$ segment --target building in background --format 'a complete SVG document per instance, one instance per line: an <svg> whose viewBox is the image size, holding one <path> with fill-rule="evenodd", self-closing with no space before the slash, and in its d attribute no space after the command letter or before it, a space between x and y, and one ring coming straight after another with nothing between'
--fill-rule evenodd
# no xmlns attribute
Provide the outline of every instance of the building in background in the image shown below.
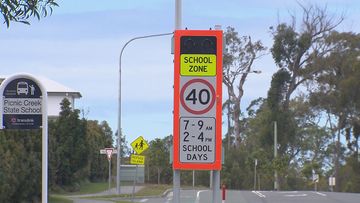
<svg viewBox="0 0 360 203"><path fill-rule="evenodd" d="M75 108L75 103L76 99L78 99L82 97L80 92L79 92L59 83L44 77L37 77L39 76L35 77L40 81L45 88L46 88L48 97L48 117L50 118L54 118L58 117L61 110L60 105L61 101L65 98L66 98L70 101L72 109L73 108ZM0 76L0 85L6 78L6 76Z"/></svg>

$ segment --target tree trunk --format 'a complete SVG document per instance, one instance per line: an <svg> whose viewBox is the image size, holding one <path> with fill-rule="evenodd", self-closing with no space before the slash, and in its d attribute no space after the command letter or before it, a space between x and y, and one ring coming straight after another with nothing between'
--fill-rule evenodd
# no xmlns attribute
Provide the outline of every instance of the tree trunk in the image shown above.
<svg viewBox="0 0 360 203"><path fill-rule="evenodd" d="M230 98L230 93L228 89L228 96L229 102L227 106L227 111L228 109L227 116L228 121L227 122L228 126L227 139L228 139L227 142L227 147L228 151L230 149L231 141L231 133L232 135L231 130L232 132L231 127L231 110L230 106L231 102L230 100L231 96Z"/></svg>
<svg viewBox="0 0 360 203"><path fill-rule="evenodd" d="M238 98L237 99L233 99L235 100L234 105L233 113L234 115L234 134L236 138L236 143L234 144L238 145L242 140L240 134L240 111L241 113L240 106L240 102Z"/></svg>

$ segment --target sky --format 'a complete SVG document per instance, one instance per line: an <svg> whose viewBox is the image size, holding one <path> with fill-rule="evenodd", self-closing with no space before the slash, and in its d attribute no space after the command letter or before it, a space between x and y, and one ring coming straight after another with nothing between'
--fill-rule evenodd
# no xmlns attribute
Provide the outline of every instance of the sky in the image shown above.
<svg viewBox="0 0 360 203"><path fill-rule="evenodd" d="M121 49L127 41L135 37L173 32L175 25L175 0L58 0L59 7L54 9L53 15L39 21L31 20L31 26L19 23L12 23L8 29L4 23L0 27L0 75L10 75L21 72L25 72L46 77L78 91L83 95L76 103L76 108L84 110L86 119L108 121L114 133L117 129L118 114L119 68L119 57ZM166 136L172 134L173 84L173 56L171 52L171 36L135 40L125 48L122 58L122 101L121 126L128 142L131 142L139 136L149 140ZM280 22L289 22L289 12L301 19L301 11L297 2L304 4L315 3L321 6L326 6L330 14L339 15L344 12L346 18L337 30L344 32L360 32L360 1L356 0L270 0L225 0L221 1L209 0L182 0L182 28L195 29L208 29L220 24L224 30L229 26L234 27L240 36L251 36L253 40L261 40L266 47L271 48L272 40L269 30L269 26L275 26ZM259 97L266 97L272 75L277 69L269 53L254 63L254 70L261 70L262 74L249 74L244 88L245 92L242 104L243 111L249 102ZM225 123L222 130L226 133Z"/></svg>

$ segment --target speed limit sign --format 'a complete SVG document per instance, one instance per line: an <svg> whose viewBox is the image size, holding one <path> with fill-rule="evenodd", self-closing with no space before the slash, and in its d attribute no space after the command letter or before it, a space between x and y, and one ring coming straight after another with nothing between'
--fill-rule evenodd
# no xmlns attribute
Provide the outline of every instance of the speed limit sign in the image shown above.
<svg viewBox="0 0 360 203"><path fill-rule="evenodd" d="M185 110L181 113L185 114L188 112L192 114L198 115L202 115L210 111L214 107L215 101L215 96L216 98L215 91L213 81L209 81L204 79L198 78L194 78L187 81L184 78L183 82L187 82L182 86L180 93L180 97L181 107Z"/></svg>
<svg viewBox="0 0 360 203"><path fill-rule="evenodd" d="M222 88L222 31L218 30L176 30L174 37L175 46L174 71L174 110L173 169L208 170L221 170L221 148L222 138L221 134Z"/></svg>

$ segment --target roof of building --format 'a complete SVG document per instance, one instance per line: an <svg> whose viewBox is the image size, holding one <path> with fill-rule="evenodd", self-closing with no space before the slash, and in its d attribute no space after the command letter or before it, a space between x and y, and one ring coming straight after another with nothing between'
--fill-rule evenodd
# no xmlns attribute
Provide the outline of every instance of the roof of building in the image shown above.
<svg viewBox="0 0 360 203"><path fill-rule="evenodd" d="M48 93L53 94L61 93L66 94L70 94L75 98L81 98L82 96L80 92L68 87L57 82L42 76L38 76L36 77L46 89ZM7 76L0 76L0 83L5 80Z"/></svg>

